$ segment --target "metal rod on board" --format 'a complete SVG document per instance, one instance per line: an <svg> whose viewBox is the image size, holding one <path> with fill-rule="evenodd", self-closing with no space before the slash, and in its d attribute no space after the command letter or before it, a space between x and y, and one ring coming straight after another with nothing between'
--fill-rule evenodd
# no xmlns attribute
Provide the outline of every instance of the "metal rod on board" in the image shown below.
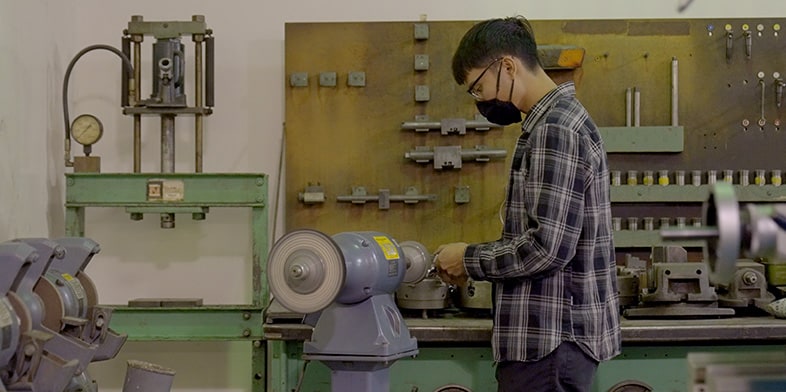
<svg viewBox="0 0 786 392"><path fill-rule="evenodd" d="M203 100L202 92L203 88L202 79L203 68L202 61L203 54L202 39L200 38L195 38L195 106L201 109ZM199 173L202 172L203 162L203 116L200 112L195 115L195 172Z"/></svg>
<svg viewBox="0 0 786 392"><path fill-rule="evenodd" d="M634 87L634 126L639 128L640 124L640 92L638 88L639 87Z"/></svg>
<svg viewBox="0 0 786 392"><path fill-rule="evenodd" d="M678 61L676 57L673 56L671 66L671 101L672 105L671 112L671 126L678 126L679 124L678 112L679 108L678 99Z"/></svg>
<svg viewBox="0 0 786 392"><path fill-rule="evenodd" d="M215 42L213 36L207 36L205 39L205 105L208 107L214 107L214 75L215 69L214 64Z"/></svg>
<svg viewBox="0 0 786 392"><path fill-rule="evenodd" d="M133 170L136 174L141 172L141 114L135 114L133 117ZM134 59L134 66L135 104L139 103L141 96L141 44L142 36L135 36L133 41Z"/></svg>
<svg viewBox="0 0 786 392"><path fill-rule="evenodd" d="M625 97L626 101L626 121L625 125L629 128L632 124L632 92L631 88L627 88Z"/></svg>

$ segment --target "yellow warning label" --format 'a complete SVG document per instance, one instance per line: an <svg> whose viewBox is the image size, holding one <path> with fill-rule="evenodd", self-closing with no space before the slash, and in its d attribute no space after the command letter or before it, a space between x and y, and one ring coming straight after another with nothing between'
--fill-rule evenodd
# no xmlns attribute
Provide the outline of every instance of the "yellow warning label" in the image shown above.
<svg viewBox="0 0 786 392"><path fill-rule="evenodd" d="M399 254L397 249L390 239L384 236L373 236L374 239L379 245L385 255L386 260L393 260L399 258Z"/></svg>
<svg viewBox="0 0 786 392"><path fill-rule="evenodd" d="M65 280L70 281L74 279L71 275L67 273L63 273L62 275Z"/></svg>

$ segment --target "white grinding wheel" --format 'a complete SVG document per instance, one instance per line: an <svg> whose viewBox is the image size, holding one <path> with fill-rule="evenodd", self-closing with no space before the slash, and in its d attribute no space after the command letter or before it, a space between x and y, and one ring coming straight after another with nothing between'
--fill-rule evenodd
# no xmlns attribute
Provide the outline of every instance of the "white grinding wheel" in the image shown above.
<svg viewBox="0 0 786 392"><path fill-rule="evenodd" d="M733 187L726 183L716 183L711 190L710 197L703 207L703 213L704 225L717 228L719 236L708 239L704 249L706 261L710 268L710 282L718 284L726 284L730 283L736 271L736 261L740 254L742 238L742 229L739 205L735 196Z"/></svg>
<svg viewBox="0 0 786 392"><path fill-rule="evenodd" d="M343 287L346 275L346 268L343 255L337 244L329 236L314 230L303 229L288 233L275 243L269 255L267 273L270 289L274 296L286 308L299 313L313 313L328 307L335 299Z"/></svg>
<svg viewBox="0 0 786 392"><path fill-rule="evenodd" d="M399 244L404 254L406 265L406 270L403 283L414 284L423 280L426 276L433 262L431 254L427 250L421 243L413 241L406 241Z"/></svg>

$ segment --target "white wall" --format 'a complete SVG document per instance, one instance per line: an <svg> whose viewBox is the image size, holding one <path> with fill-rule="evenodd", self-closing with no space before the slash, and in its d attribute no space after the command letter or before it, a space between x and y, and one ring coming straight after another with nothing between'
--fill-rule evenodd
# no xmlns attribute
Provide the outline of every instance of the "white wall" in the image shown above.
<svg viewBox="0 0 786 392"><path fill-rule="evenodd" d="M63 136L53 131L62 121L57 112L62 71L74 44L73 31L69 25L73 20L73 1L22 1L0 0L0 241L22 236L47 236L51 231L62 230L63 222L61 189L63 182L58 165Z"/></svg>
<svg viewBox="0 0 786 392"><path fill-rule="evenodd" d="M387 1L349 0L321 1L317 0L257 1L138 0L133 2L97 0L0 0L0 213L0 241L21 236L58 236L63 234L62 127L59 86L67 63L76 51L95 42L119 45L121 32L132 15L143 15L146 20L188 20L194 14L203 14L216 35L216 111L206 122L205 172L263 172L271 175L271 198L278 177L282 127L285 77L283 71L284 23L327 21L411 21L427 14L428 20L473 20L521 14L533 19L625 18L771 17L786 14L782 0L759 0L744 4L736 0L695 0L682 15L676 9L683 0L540 0L500 0L492 2L448 0L407 0ZM203 297L206 303L247 303L250 299L250 262L249 213L241 211L211 211L206 222L196 223L181 217L175 230L159 230L156 216L134 223L120 210L88 210L86 234L102 244L103 250L87 270L97 283L102 303L123 303L134 297ZM119 358L90 368L103 391L120 391L127 357L146 360L177 369L174 391L249 391L251 373L247 343L128 343ZM93 153L102 157L104 172L131 170L130 119L119 114L118 59L106 52L92 52L79 61L71 82L71 116L89 111L101 118L107 130ZM178 118L178 170L192 171L192 121ZM143 171L158 171L158 133L155 121L144 122ZM150 93L147 80L143 86L143 96ZM143 73L149 72L149 63L143 65ZM148 45L142 55L149 60Z"/></svg>

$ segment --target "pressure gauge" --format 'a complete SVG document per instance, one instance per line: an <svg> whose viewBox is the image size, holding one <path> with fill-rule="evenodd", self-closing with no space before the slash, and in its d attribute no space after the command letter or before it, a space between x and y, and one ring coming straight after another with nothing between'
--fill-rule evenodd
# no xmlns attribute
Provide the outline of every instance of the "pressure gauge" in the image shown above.
<svg viewBox="0 0 786 392"><path fill-rule="evenodd" d="M71 133L74 139L79 143L85 146L91 145L97 142L101 137L103 133L103 126L97 117L89 114L82 114L75 118L71 126Z"/></svg>

